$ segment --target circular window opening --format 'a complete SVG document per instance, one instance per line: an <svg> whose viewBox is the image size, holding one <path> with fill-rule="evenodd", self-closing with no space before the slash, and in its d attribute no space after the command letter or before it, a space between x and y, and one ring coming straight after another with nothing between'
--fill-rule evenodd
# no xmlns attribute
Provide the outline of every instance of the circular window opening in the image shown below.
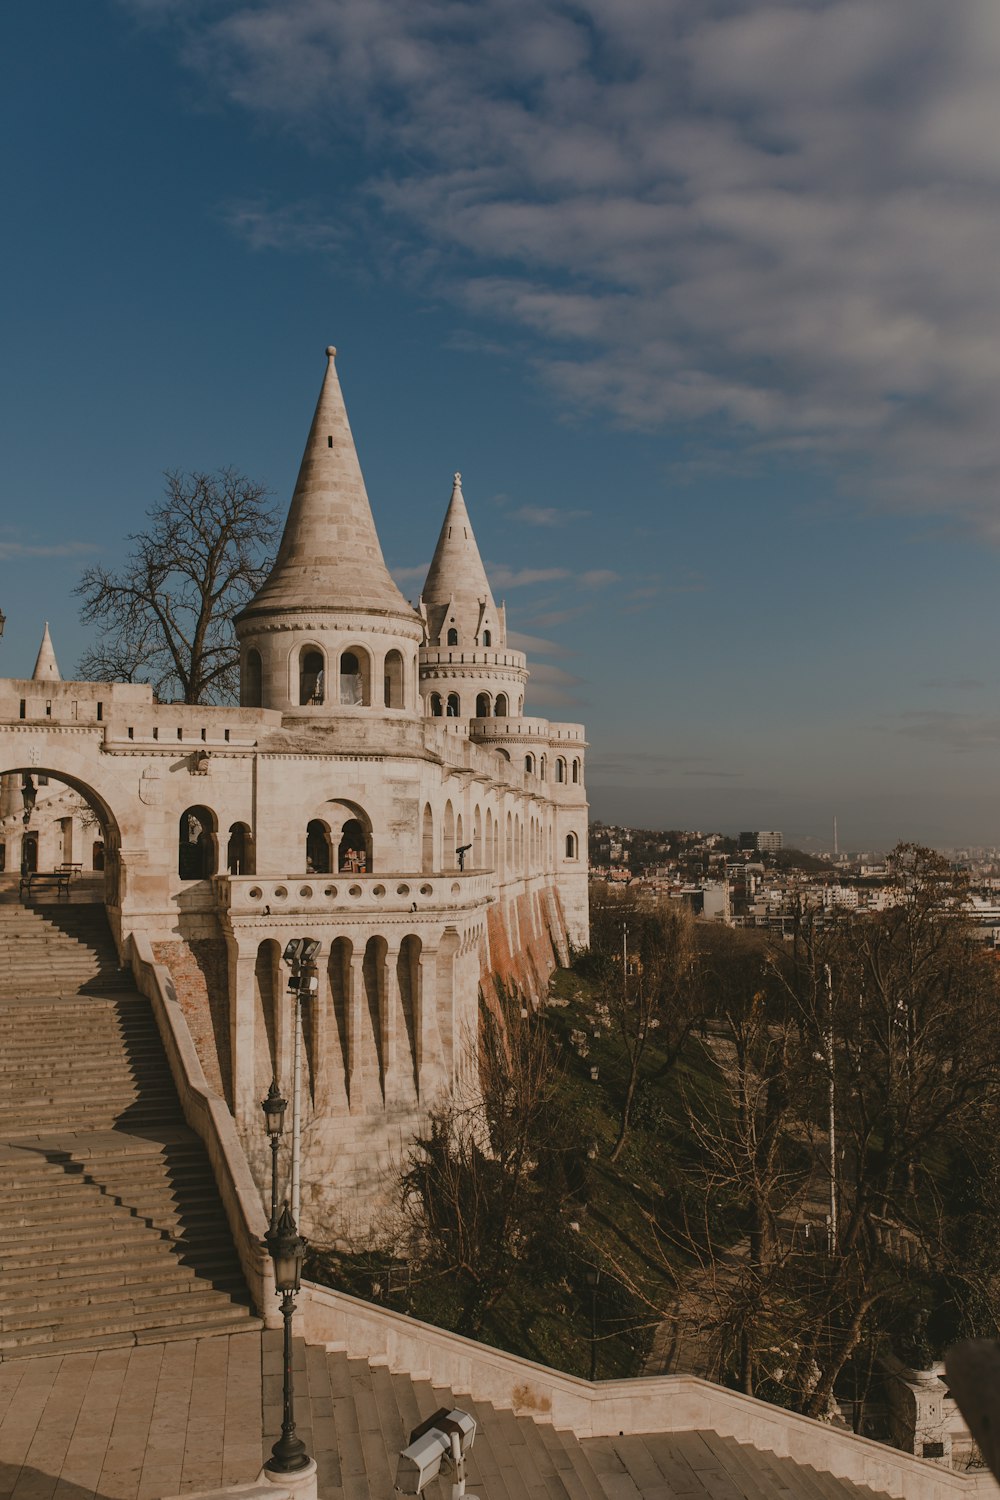
<svg viewBox="0 0 1000 1500"><path fill-rule="evenodd" d="M311 899L313 895L313 890L311 886L305 885L300 888L299 894L301 898Z"/></svg>
<svg viewBox="0 0 1000 1500"><path fill-rule="evenodd" d="M410 887L406 884L400 884L396 890L396 894L400 896L406 896L410 894Z"/></svg>
<svg viewBox="0 0 1000 1500"><path fill-rule="evenodd" d="M372 888L372 893L376 898L380 898L384 897L386 893L384 885L377 885Z"/></svg>
<svg viewBox="0 0 1000 1500"><path fill-rule="evenodd" d="M283 900L287 899L288 891L284 886L279 886L274 889L274 899Z"/></svg>
<svg viewBox="0 0 1000 1500"><path fill-rule="evenodd" d="M420 886L420 894L424 896L431 896L433 893L433 887L428 884Z"/></svg>
<svg viewBox="0 0 1000 1500"><path fill-rule="evenodd" d="M257 901L262 899L262 892L261 888L255 886L249 890L248 896L252 900Z"/></svg>
<svg viewBox="0 0 1000 1500"><path fill-rule="evenodd" d="M358 885L352 885L349 889L349 895L353 898L360 898L362 894L362 888Z"/></svg>
<svg viewBox="0 0 1000 1500"><path fill-rule="evenodd" d="M338 893L336 886L327 886L324 890L324 896L328 898L336 898Z"/></svg>

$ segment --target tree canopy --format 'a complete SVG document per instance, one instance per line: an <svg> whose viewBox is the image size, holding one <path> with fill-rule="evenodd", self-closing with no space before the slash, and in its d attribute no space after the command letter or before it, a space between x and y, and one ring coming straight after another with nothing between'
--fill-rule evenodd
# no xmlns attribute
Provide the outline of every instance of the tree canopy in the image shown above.
<svg viewBox="0 0 1000 1500"><path fill-rule="evenodd" d="M150 683L159 698L193 704L231 701L238 693L238 648L233 628L234 615L254 596L270 569L269 554L277 536L278 514L268 502L268 490L231 467L213 473L168 471L164 496L147 511L148 529L128 535L132 548L122 568L114 573L98 563L85 571L75 592L82 598L81 619L98 627L98 642L82 656L77 668L83 680Z"/></svg>

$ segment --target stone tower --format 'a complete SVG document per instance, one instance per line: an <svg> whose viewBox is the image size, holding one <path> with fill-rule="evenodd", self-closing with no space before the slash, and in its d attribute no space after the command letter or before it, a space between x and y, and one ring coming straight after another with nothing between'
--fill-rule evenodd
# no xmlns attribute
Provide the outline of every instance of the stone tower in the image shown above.
<svg viewBox="0 0 1000 1500"><path fill-rule="evenodd" d="M235 621L241 649L241 701L243 706L270 708L309 722L373 715L414 718L421 714L417 653L423 625L393 582L383 559L335 365L335 348L327 348L328 364L275 564L265 583Z"/></svg>
<svg viewBox="0 0 1000 1500"><path fill-rule="evenodd" d="M455 473L451 498L418 607L425 624L424 647L420 655L421 691L428 716L472 719L516 717L522 712L527 671L525 654L507 648L505 610L496 606L475 538L462 490L461 474Z"/></svg>
<svg viewBox="0 0 1000 1500"><path fill-rule="evenodd" d="M32 681L45 681L60 682L61 678L50 634L48 622L46 620L43 634L32 677Z"/></svg>

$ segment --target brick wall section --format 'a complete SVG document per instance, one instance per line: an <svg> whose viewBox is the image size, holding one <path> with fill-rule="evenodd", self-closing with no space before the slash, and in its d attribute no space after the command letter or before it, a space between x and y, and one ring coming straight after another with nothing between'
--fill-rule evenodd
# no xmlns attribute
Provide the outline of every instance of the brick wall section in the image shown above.
<svg viewBox="0 0 1000 1500"><path fill-rule="evenodd" d="M228 975L226 945L221 938L160 941L152 945L156 960L168 968L209 1086L224 1097L232 1108L231 1067L228 1038Z"/></svg>

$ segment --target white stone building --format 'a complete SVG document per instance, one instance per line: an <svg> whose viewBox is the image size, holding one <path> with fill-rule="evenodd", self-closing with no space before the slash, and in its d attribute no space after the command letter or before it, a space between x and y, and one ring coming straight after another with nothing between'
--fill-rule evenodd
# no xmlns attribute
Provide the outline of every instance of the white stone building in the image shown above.
<svg viewBox="0 0 1000 1500"><path fill-rule="evenodd" d="M157 704L148 685L62 682L54 659L30 680L0 679L0 770L6 777L3 831L8 877L21 869L25 838L36 833L36 867L53 868L68 856L51 838L39 781L77 796L97 814L107 912L124 957L133 933L144 932L170 970L209 1082L228 1100L253 1164L264 1175L259 1103L274 1073L287 1085L292 1021L280 954L290 937L320 940L320 990L304 1026L309 1098L304 1136L303 1219L307 1234L357 1231L383 1190L385 1170L473 1057L480 990L499 978L538 998L559 955L587 940L587 818L584 727L524 716L526 657L507 645L505 611L492 598L457 476L418 611L401 596L383 559L331 351L277 558L268 579L238 619L242 684L239 708ZM21 791L27 779L38 798L29 826L23 827ZM82 832L72 834L74 855L86 846Z"/></svg>

